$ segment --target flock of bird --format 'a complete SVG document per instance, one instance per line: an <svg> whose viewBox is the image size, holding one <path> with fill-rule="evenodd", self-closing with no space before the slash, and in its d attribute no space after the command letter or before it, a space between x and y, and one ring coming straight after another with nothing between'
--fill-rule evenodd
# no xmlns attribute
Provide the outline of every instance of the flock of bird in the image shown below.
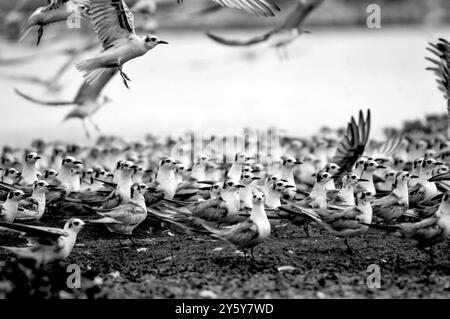
<svg viewBox="0 0 450 319"><path fill-rule="evenodd" d="M58 143L47 143L38 139L27 149L4 147L0 159L1 171L0 194L5 200L0 207L0 237L9 240L25 236L33 240L26 245L19 247L4 247L23 259L34 259L37 266L68 257L74 247L78 233L87 223L93 227L105 227L118 238L127 238L137 245L132 237L134 229L148 219L166 226L172 224L198 236L212 236L225 240L245 252L249 249L253 258L253 247L264 242L271 234L271 225L283 220L299 227L309 236L309 227L313 225L344 239L349 250L348 238L362 236L371 228L394 233L413 242L418 248L426 248L447 239L450 229L450 144L444 133L422 134L420 140L412 133L397 132L382 143L369 140L371 113L369 109L365 115L361 110L356 120L353 116L346 130L324 130L309 140L281 135L277 130L270 130L267 137L258 139L256 144L247 131L245 137L237 140L243 149L230 158L225 146L220 152L214 147L195 147L189 134L180 137L178 141L164 140L149 135L144 142L128 143L117 137L102 136L92 148ZM34 225L45 220L47 214L69 218L62 229ZM279 145L274 145L273 140L280 140ZM182 152L174 152L174 145ZM223 137L224 146L228 138Z"/></svg>
<svg viewBox="0 0 450 319"><path fill-rule="evenodd" d="M134 243L133 231L149 218L163 225L173 224L193 234L220 238L243 250L246 261L248 249L253 257L253 249L271 235L271 225L281 220L297 225L308 237L310 226L319 227L330 234L344 239L348 249L352 250L347 238L362 236L371 228L395 234L411 242L419 248L427 248L447 239L450 231L450 145L446 131L429 122L424 125L435 129L431 132L398 131L382 143L370 140L371 110L352 118L345 130L324 130L310 138L299 138L282 135L275 129L266 138L250 139L247 131L234 141L240 141L240 149L231 156L224 136L222 149L195 146L192 135L187 134L174 141L148 136L144 142L127 142L118 137L100 136L92 147L37 140L27 149L4 146L0 160L0 197L4 200L0 206L0 237L11 241L18 237L31 238L28 244L17 247L3 247L23 259L33 259L37 267L69 256L83 227L105 227L118 238L128 238ZM91 117L109 98L100 94L106 84L119 72L126 87L131 79L122 71L125 63L166 42L151 34L140 36L136 34L133 15L124 0L51 0L46 6L38 8L28 19L23 38L34 27L38 27L38 45L46 25L65 20L75 11L89 19L102 46L101 54L75 64L86 78L72 101L42 101L17 90L18 94L33 102L51 106L75 105L65 118L90 119L94 127L98 129ZM295 10L281 26L256 39L246 41L228 40L209 33L214 40L231 45L251 45L277 35L289 34L278 46L286 45L302 33L301 23L310 12L323 1L301 0ZM429 50L436 56L427 58L434 64L429 69L437 75L439 86L448 101L450 94L450 44L441 38L437 44L430 44ZM247 11L264 16L270 16L280 9L271 0L213 0L218 4ZM63 229L41 226L47 215L63 216L65 223ZM71 58L64 68L71 64L85 50L94 48L98 42L90 41L83 49L70 52Z"/></svg>

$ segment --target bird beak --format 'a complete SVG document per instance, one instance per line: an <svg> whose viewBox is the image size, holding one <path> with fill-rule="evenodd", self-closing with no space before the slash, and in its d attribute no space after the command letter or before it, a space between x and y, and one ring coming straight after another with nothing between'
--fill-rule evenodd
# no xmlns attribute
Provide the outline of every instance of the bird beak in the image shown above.
<svg viewBox="0 0 450 319"><path fill-rule="evenodd" d="M247 187L241 184L237 184L236 187L239 188L244 188Z"/></svg>
<svg viewBox="0 0 450 319"><path fill-rule="evenodd" d="M366 179L360 179L357 181L362 182L368 182L368 180Z"/></svg>
<svg viewBox="0 0 450 319"><path fill-rule="evenodd" d="M378 165L377 168L378 169L385 169L386 167L382 165Z"/></svg>
<svg viewBox="0 0 450 319"><path fill-rule="evenodd" d="M444 165L444 163L442 162L435 162L435 166Z"/></svg>
<svg viewBox="0 0 450 319"><path fill-rule="evenodd" d="M160 39L159 44L170 44L168 42L161 40Z"/></svg>
<svg viewBox="0 0 450 319"><path fill-rule="evenodd" d="M262 178L258 177L254 176L256 177L252 177L252 180L259 180Z"/></svg>
<svg viewBox="0 0 450 319"><path fill-rule="evenodd" d="M37 156L34 158L37 160L42 158L43 157Z"/></svg>
<svg viewBox="0 0 450 319"><path fill-rule="evenodd" d="M298 165L302 164L304 163L300 161L296 161L295 164Z"/></svg>
<svg viewBox="0 0 450 319"><path fill-rule="evenodd" d="M412 175L411 177L412 179L414 178L418 178L420 177L416 175Z"/></svg>
<svg viewBox="0 0 450 319"><path fill-rule="evenodd" d="M74 161L73 164L77 165L78 164L84 164L80 161Z"/></svg>
<svg viewBox="0 0 450 319"><path fill-rule="evenodd" d="M294 188L297 186L291 185L287 185L284 187L289 188Z"/></svg>

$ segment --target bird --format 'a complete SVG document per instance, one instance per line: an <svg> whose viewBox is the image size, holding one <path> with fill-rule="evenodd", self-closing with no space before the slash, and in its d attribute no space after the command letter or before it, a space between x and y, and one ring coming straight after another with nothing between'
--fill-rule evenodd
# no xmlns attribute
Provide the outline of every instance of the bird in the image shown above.
<svg viewBox="0 0 450 319"><path fill-rule="evenodd" d="M206 33L208 37L221 44L232 46L249 46L261 43L269 40L270 39L274 40L272 46L277 49L281 50L291 43L302 34L310 32L303 29L302 24L305 19L309 16L311 12L317 8L324 0L298 0L296 6L281 25L261 35L245 40L240 40L228 39L221 37L209 32Z"/></svg>
<svg viewBox="0 0 450 319"><path fill-rule="evenodd" d="M34 243L31 247L1 247L10 251L16 255L21 259L30 259L35 261L35 267L38 268L43 265L45 265L58 260L64 260L70 255L74 247L79 232L85 224L83 221L77 218L70 218L65 224L63 228L64 229L49 227L34 226L16 223L12 224L1 222L0 225L0 233L5 228L17 231L32 239Z"/></svg>
<svg viewBox="0 0 450 319"><path fill-rule="evenodd" d="M33 184L33 192L31 196L27 198L20 200L18 204L18 212L16 220L34 220L39 221L42 217L44 215L46 203L46 193L48 189L49 184L43 180L36 180Z"/></svg>
<svg viewBox="0 0 450 319"><path fill-rule="evenodd" d="M409 223L400 223L392 225L372 224L370 227L387 231L393 233L397 236L409 241L413 245L420 249L425 249L443 241L447 239L450 233L450 193L446 192L443 197L442 200L437 209L430 217L423 219L417 222Z"/></svg>
<svg viewBox="0 0 450 319"><path fill-rule="evenodd" d="M1 203L0 210L0 222L11 223L13 223L16 218L18 214L19 201L25 196L24 192L20 190L12 190L8 193L6 201Z"/></svg>
<svg viewBox="0 0 450 319"><path fill-rule="evenodd" d="M385 221L392 222L399 218L406 212L409 206L408 183L412 176L409 172L401 171L396 174L395 178L394 189L387 195L381 198L377 199L372 202L373 214L377 217L381 218Z"/></svg>
<svg viewBox="0 0 450 319"><path fill-rule="evenodd" d="M147 185L143 183L134 183L131 187L131 199L127 202L110 209L97 209L88 207L88 209L104 217L103 218L87 221L90 223L99 224L103 224L107 227L109 231L116 234L128 236L129 239L135 244L131 236L134 229L146 219L147 215L147 208L145 202L144 194L147 189Z"/></svg>
<svg viewBox="0 0 450 319"><path fill-rule="evenodd" d="M85 78L89 84L95 83L107 68L116 68L119 72L123 80L124 85L129 88L128 84L129 78L122 70L123 64L130 60L143 55L155 47L160 44L168 44L168 42L159 39L157 36L149 34L145 36L140 36L136 35L134 27L134 17L124 0L91 0L89 11L89 15L95 31L103 46L103 50L99 55L76 64L76 68L83 73Z"/></svg>
<svg viewBox="0 0 450 319"><path fill-rule="evenodd" d="M253 253L254 247L268 238L271 233L271 226L266 214L264 206L264 194L257 191L252 195L253 207L249 218L242 222L232 226L224 228L215 228L206 224L202 224L209 233L213 236L229 242L238 248L244 250L245 261L246 259L246 249L250 249L252 258L255 259Z"/></svg>
<svg viewBox="0 0 450 319"><path fill-rule="evenodd" d="M69 17L73 14L79 14L81 18L81 13L88 11L89 0L49 0L47 5L37 8L28 18L22 31L22 35L19 41L22 41L29 33L33 27L38 26L37 46L39 45L44 31L44 26L54 23L68 20Z"/></svg>
<svg viewBox="0 0 450 319"><path fill-rule="evenodd" d="M319 226L333 235L344 238L348 251L353 252L348 242L348 238L358 236L366 233L372 221L373 213L371 203L373 196L372 192L364 191L356 192L356 206L345 208L339 210L317 209L313 209L297 207L297 210L283 210L295 215L299 215L308 218Z"/></svg>
<svg viewBox="0 0 450 319"><path fill-rule="evenodd" d="M26 153L24 164L24 166L21 173L22 181L24 185L32 185L38 178L38 172L37 161L41 159L43 157L39 156L36 152L31 152L27 154Z"/></svg>
<svg viewBox="0 0 450 319"><path fill-rule="evenodd" d="M84 130L87 138L91 138L85 121L89 121L98 132L100 131L99 127L93 121L92 116L103 106L112 101L108 96L101 94L106 85L107 85L117 72L117 69L108 69L102 73L94 84L90 84L86 81L81 85L75 97L72 101L44 101L30 96L16 89L15 92L20 96L31 102L46 106L55 107L74 106L70 112L64 117L63 122L76 117L82 121Z"/></svg>

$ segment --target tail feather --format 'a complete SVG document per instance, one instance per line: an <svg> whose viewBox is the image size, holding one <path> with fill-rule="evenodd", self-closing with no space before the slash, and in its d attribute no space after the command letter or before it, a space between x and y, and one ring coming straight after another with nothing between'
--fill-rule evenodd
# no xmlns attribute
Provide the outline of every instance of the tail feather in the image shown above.
<svg viewBox="0 0 450 319"><path fill-rule="evenodd" d="M76 68L80 71L84 73L83 76L89 84L93 83L102 75L105 70L99 62L98 59L92 58L94 59L88 59L80 62L76 64Z"/></svg>

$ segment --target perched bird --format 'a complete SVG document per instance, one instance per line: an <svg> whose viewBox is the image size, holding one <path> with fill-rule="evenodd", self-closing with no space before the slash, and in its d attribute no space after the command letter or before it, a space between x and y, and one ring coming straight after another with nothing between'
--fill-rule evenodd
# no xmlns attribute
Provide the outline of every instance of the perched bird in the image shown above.
<svg viewBox="0 0 450 319"><path fill-rule="evenodd" d="M377 199L372 202L372 206L374 215L381 218L386 221L390 221L391 222L399 218L406 212L409 207L408 183L412 176L409 172L401 171L396 174L394 188L388 195L381 198Z"/></svg>
<svg viewBox="0 0 450 319"><path fill-rule="evenodd" d="M8 193L6 201L0 204L0 222L9 223L13 223L17 216L18 212L19 202L25 195L23 191L19 190L12 190Z"/></svg>
<svg viewBox="0 0 450 319"><path fill-rule="evenodd" d="M57 260L64 260L70 255L75 245L78 233L81 230L85 223L81 220L76 218L70 218L65 224L63 229L50 227L44 227L27 225L15 223L14 224L0 223L0 233L4 227L5 228L17 231L32 239L34 243L34 245L30 247L2 247L10 251L22 259L31 259L35 261L35 265L37 268L41 266Z"/></svg>
<svg viewBox="0 0 450 319"><path fill-rule="evenodd" d="M370 203L373 198L373 194L372 193L365 191L356 193L356 206L339 210L315 209L302 208L294 211L284 210L288 212L306 217L315 222L319 226L335 236L345 238L345 243L349 251L352 250L348 243L347 238L361 235L368 231L369 225L372 221L372 207Z"/></svg>
<svg viewBox="0 0 450 319"><path fill-rule="evenodd" d="M438 208L433 215L418 222L410 223L403 223L391 225L383 225L373 224L369 227L385 230L392 232L396 235L409 241L415 246L421 249L432 246L447 239L450 233L450 193L447 192L443 197L441 202Z"/></svg>
<svg viewBox="0 0 450 319"><path fill-rule="evenodd" d="M134 17L124 0L93 0L90 4L89 15L95 31L103 46L103 51L97 56L81 62L76 65L77 69L84 72L84 76L89 84L95 83L107 68L116 68L120 74L126 87L129 88L128 84L129 78L122 70L123 64L130 60L143 55L156 46L160 44L169 44L165 41L162 41L156 36L150 34L142 37L135 34L134 23Z"/></svg>
<svg viewBox="0 0 450 319"><path fill-rule="evenodd" d="M18 212L16 219L19 220L35 220L39 221L42 217L44 215L46 203L46 193L48 189L49 184L43 180L38 180L33 183L33 192L31 196L27 198L23 199L19 201Z"/></svg>
<svg viewBox="0 0 450 319"><path fill-rule="evenodd" d="M103 224L113 233L127 236L134 243L131 236L134 229L146 219L147 215L147 210L145 202L144 194L148 187L143 183L134 183L131 187L131 199L127 202L110 209L93 209L89 207L88 209L93 211L104 217L96 220L90 220L89 223L99 224Z"/></svg>
<svg viewBox="0 0 450 319"><path fill-rule="evenodd" d="M252 258L254 259L253 250L254 247L262 242L270 236L271 231L271 227L264 208L264 195L260 192L255 192L253 195L253 206L250 217L246 220L236 225L220 229L209 226L204 224L205 229L210 232L212 236L222 239L234 245L240 249L244 249L244 254L246 257L245 250L250 249Z"/></svg>
<svg viewBox="0 0 450 319"><path fill-rule="evenodd" d="M21 175L23 184L26 185L30 185L34 183L38 178L38 172L37 161L42 158L35 152L31 152L27 154L26 153L24 164Z"/></svg>
<svg viewBox="0 0 450 319"><path fill-rule="evenodd" d="M73 118L77 118L81 120L87 137L90 138L89 132L87 128L86 121L89 121L98 132L100 131L99 127L93 121L92 116L103 106L112 100L106 96L101 96L101 93L105 87L118 71L115 69L106 69L99 77L95 83L89 84L85 80L79 89L73 101L45 101L34 98L16 89L14 90L17 94L30 101L37 104L54 107L73 106L75 107L64 117L63 121L65 121Z"/></svg>

